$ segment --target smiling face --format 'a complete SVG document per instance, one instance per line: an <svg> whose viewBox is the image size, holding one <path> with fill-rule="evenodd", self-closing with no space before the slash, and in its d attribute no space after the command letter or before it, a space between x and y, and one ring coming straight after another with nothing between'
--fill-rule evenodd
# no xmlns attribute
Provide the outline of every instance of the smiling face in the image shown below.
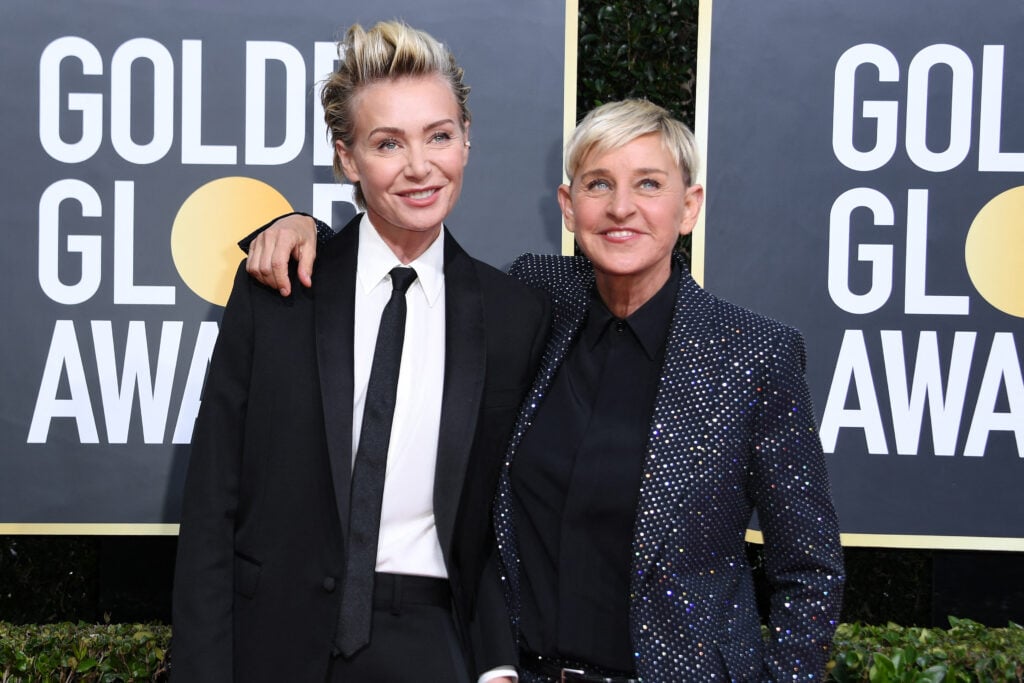
<svg viewBox="0 0 1024 683"><path fill-rule="evenodd" d="M570 186L561 185L558 194L566 226L573 233L581 250L593 262L599 291L610 306L609 296L618 297L626 294L634 309L654 295L668 279L671 271L671 256L677 237L692 232L703 201L703 189L698 185L687 186L680 168L665 147L659 134L653 133L638 137L620 147L601 152L590 152L583 157Z"/></svg>
<svg viewBox="0 0 1024 683"><path fill-rule="evenodd" d="M461 120L460 110L450 86L438 76L406 77L373 83L360 90L353 104L354 137L348 148L339 140L335 144L345 175L351 181L360 183L369 217L380 235L399 256L414 258L429 246L440 230L443 221L457 202L461 190L464 168L468 160L468 125Z"/></svg>

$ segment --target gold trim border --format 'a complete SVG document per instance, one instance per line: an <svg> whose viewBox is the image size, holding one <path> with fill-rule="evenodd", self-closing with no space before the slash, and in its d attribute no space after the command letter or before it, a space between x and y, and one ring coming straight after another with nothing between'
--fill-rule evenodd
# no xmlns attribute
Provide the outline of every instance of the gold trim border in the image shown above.
<svg viewBox="0 0 1024 683"><path fill-rule="evenodd" d="M575 127L577 103L576 98L577 82L579 17L578 16L578 0L566 0L565 27L564 93L563 100L563 131L561 163L561 171L564 183L569 182L564 173L564 147ZM565 227L559 213L559 219L561 226L561 255L570 256L574 254L574 237Z"/></svg>
<svg viewBox="0 0 1024 683"><path fill-rule="evenodd" d="M0 523L0 535L69 535L92 536L175 536L179 534L179 524L111 524L89 523Z"/></svg>
<svg viewBox="0 0 1024 683"><path fill-rule="evenodd" d="M692 234L691 243L691 273L696 282L703 287L705 271L705 237L708 189L706 185L708 156L709 84L712 20L712 0L700 0L698 10L698 35L695 116L694 132L703 162L700 172L694 182L705 184L705 203Z"/></svg>
<svg viewBox="0 0 1024 683"><path fill-rule="evenodd" d="M1024 552L1024 538L921 535L874 534L856 533L841 533L841 542L844 547L865 547L899 549L962 550ZM746 540L752 543L763 544L763 535L761 531L747 529Z"/></svg>
<svg viewBox="0 0 1024 683"><path fill-rule="evenodd" d="M878 534L854 533L841 533L841 542L844 547L866 547L900 549L958 550L1024 552L1024 538ZM179 524L108 524L62 523L45 524L33 523L0 523L0 536L21 535L133 536L177 536L179 529ZM746 541L757 544L764 544L762 531L747 529Z"/></svg>

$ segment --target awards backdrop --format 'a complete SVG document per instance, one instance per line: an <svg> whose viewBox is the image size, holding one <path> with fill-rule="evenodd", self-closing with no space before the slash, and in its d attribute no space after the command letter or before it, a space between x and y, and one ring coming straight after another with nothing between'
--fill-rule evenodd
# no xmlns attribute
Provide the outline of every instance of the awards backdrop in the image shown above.
<svg viewBox="0 0 1024 683"><path fill-rule="evenodd" d="M449 44L471 84L472 152L460 203L448 224L467 251L502 268L523 251L556 252L561 246L556 196L564 116L567 5L549 0L490 2L392 0L382 5L318 0L227 2L184 0L49 2L7 0L0 32L0 60L3 157L0 186L5 215L0 271L7 277L0 332L0 533L175 533L192 429L221 313L240 254L234 241L275 216L295 209L313 213L338 227L354 214L350 188L334 181L316 84L333 69L337 40L351 24L399 18Z"/></svg>
<svg viewBox="0 0 1024 683"><path fill-rule="evenodd" d="M1024 550L1024 383L1021 370L1024 345L1024 26L1024 5L1019 0L886 2L706 0L702 4L703 107L698 125L708 153L706 227L699 266L708 290L802 329L807 341L808 371L845 543L856 545Z"/></svg>

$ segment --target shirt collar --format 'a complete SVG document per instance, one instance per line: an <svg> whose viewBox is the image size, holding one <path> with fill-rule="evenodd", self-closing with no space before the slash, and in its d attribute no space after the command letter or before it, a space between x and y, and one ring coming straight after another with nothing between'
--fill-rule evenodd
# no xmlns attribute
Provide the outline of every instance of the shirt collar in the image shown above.
<svg viewBox="0 0 1024 683"><path fill-rule="evenodd" d="M365 212L359 223L359 242L357 260L357 280L364 293L368 293L387 279L391 269L397 266L408 265L416 270L417 280L413 283L412 288L419 286L425 295L429 306L433 307L441 297L444 281L444 231L443 226L438 236L422 255L408 264L402 264L380 236Z"/></svg>
<svg viewBox="0 0 1024 683"><path fill-rule="evenodd" d="M592 349L601 341L607 330L616 324L621 324L631 331L651 361L657 360L658 355L666 340L673 315L680 277L679 269L674 263L669 279L655 295L624 320L615 317L601 299L595 288L592 292L587 319L582 335L585 342Z"/></svg>

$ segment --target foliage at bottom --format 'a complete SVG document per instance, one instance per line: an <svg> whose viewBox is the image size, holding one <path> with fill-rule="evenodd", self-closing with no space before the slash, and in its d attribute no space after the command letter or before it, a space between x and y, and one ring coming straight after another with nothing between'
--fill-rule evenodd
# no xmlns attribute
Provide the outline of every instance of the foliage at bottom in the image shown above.
<svg viewBox="0 0 1024 683"><path fill-rule="evenodd" d="M989 628L971 620L949 617L950 629L903 627L892 624L884 626L870 626L859 624L840 624L834 637L832 658L829 664L829 680L839 683L867 682L874 683L957 683L1024 681L1024 628L1011 622L1007 628Z"/></svg>
<svg viewBox="0 0 1024 683"><path fill-rule="evenodd" d="M950 629L852 624L840 624L836 634L826 680L836 683L981 683L1014 681L1024 683L1024 628L1011 622L1007 628L989 628L971 620L949 617ZM91 624L13 625L0 621L0 683L138 683L167 681L171 626L156 624L97 625Z"/></svg>
<svg viewBox="0 0 1024 683"><path fill-rule="evenodd" d="M170 626L155 624L104 624L68 623L16 626L0 621L0 683L120 683L167 680L166 654L171 634Z"/></svg>

